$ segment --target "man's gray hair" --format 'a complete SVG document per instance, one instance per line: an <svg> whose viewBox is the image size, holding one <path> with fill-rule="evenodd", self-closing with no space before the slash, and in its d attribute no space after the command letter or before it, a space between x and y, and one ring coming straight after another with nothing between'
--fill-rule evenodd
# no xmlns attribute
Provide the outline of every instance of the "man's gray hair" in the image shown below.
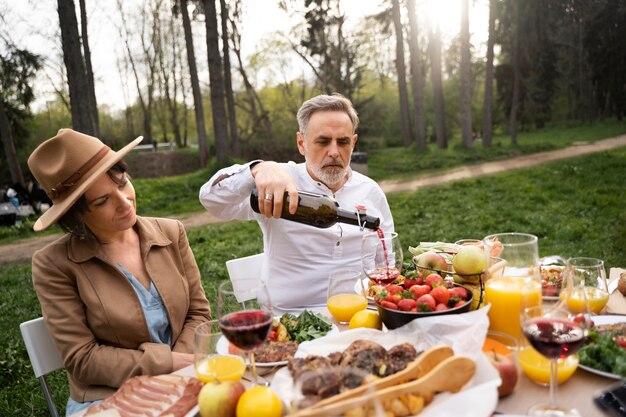
<svg viewBox="0 0 626 417"><path fill-rule="evenodd" d="M324 111L338 111L345 112L349 117L352 123L352 134L356 131L359 121L357 113L350 100L349 100L340 94L336 93L330 95L319 95L304 102L298 111L297 118L300 133L305 136L309 121L311 117L315 112Z"/></svg>

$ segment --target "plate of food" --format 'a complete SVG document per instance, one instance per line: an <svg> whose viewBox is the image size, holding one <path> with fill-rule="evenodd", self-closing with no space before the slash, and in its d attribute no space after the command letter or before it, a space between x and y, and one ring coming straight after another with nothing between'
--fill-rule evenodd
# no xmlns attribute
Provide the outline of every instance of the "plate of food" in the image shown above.
<svg viewBox="0 0 626 417"><path fill-rule="evenodd" d="M293 357L300 343L320 338L328 334L339 332L337 326L331 323L329 319L320 314L305 310L298 315L287 313L275 318L267 341L255 350L255 365L261 367L273 367L286 365L289 359ZM223 336L217 342L216 349L219 354L238 354L242 352Z"/></svg>
<svg viewBox="0 0 626 417"><path fill-rule="evenodd" d="M602 316L591 316L595 326L590 330L587 343L578 351L579 359L579 367L589 372L608 378L620 380L626 377L626 316L610 315Z"/></svg>

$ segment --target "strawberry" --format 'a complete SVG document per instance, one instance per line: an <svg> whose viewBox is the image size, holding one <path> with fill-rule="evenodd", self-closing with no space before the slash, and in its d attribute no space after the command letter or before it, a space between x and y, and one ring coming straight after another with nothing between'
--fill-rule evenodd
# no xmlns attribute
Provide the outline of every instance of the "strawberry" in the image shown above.
<svg viewBox="0 0 626 417"><path fill-rule="evenodd" d="M453 307L454 308L460 307L466 304L466 301L462 300L461 300L457 302L456 302Z"/></svg>
<svg viewBox="0 0 626 417"><path fill-rule="evenodd" d="M403 299L398 302L398 309L402 311L409 311L416 307L417 305L417 301L412 299Z"/></svg>
<svg viewBox="0 0 626 417"><path fill-rule="evenodd" d="M384 300L379 304L387 309L398 310L398 306L392 302L391 302Z"/></svg>
<svg viewBox="0 0 626 417"><path fill-rule="evenodd" d="M429 294L425 294L425 295L420 296L417 301L418 309L420 311L432 311L434 310L436 306L436 302L434 298Z"/></svg>
<svg viewBox="0 0 626 417"><path fill-rule="evenodd" d="M467 291L464 287L456 286L448 290L450 292L452 297L457 297L463 300L466 300L468 295Z"/></svg>
<svg viewBox="0 0 626 417"><path fill-rule="evenodd" d="M387 285L385 288L390 294L394 294L401 293L405 290L402 286L393 284L389 284L391 285Z"/></svg>
<svg viewBox="0 0 626 417"><path fill-rule="evenodd" d="M435 310L436 311L444 311L449 309L449 307L447 305L439 303L439 304L436 305Z"/></svg>
<svg viewBox="0 0 626 417"><path fill-rule="evenodd" d="M413 286L414 285L418 285L417 278L418 277L412 278L406 278L405 276L404 281L402 284L407 290Z"/></svg>
<svg viewBox="0 0 626 417"><path fill-rule="evenodd" d="M425 284L433 288L436 286L442 285L443 283L443 277L440 275L436 273L431 273L433 274L428 275L425 280Z"/></svg>
<svg viewBox="0 0 626 417"><path fill-rule="evenodd" d="M430 294L435 300L438 304L442 304L447 305L448 302L450 298L450 294L447 288L443 286L436 286L431 290Z"/></svg>
<svg viewBox="0 0 626 417"><path fill-rule="evenodd" d="M430 291L430 287L427 285L413 285L409 290L413 296L417 299L423 295L428 294Z"/></svg>

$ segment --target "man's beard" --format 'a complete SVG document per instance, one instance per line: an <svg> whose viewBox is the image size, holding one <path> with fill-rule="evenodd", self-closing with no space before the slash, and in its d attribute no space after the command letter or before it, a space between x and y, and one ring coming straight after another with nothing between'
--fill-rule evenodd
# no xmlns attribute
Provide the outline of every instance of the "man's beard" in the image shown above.
<svg viewBox="0 0 626 417"><path fill-rule="evenodd" d="M315 165L307 161L309 168L312 172L315 177L328 186L331 186L339 183L343 180L347 173L347 169L340 160L331 160L331 161L322 162L322 166Z"/></svg>

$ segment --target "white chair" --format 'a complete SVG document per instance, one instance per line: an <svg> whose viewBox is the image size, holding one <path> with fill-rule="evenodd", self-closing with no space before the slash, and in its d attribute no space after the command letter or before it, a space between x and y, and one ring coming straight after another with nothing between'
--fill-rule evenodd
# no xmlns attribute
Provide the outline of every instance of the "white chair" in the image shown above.
<svg viewBox="0 0 626 417"><path fill-rule="evenodd" d="M58 350L45 325L43 318L40 317L20 324L20 329L30 360L35 375L39 380L52 417L59 417L58 412L52 398L51 392L45 377L48 373L64 367L62 358Z"/></svg>
<svg viewBox="0 0 626 417"><path fill-rule="evenodd" d="M251 284L259 281L263 265L264 253L258 254L226 261L226 265L230 279L233 284L233 289L239 301L246 301L239 299L239 294L243 291L251 288Z"/></svg>

